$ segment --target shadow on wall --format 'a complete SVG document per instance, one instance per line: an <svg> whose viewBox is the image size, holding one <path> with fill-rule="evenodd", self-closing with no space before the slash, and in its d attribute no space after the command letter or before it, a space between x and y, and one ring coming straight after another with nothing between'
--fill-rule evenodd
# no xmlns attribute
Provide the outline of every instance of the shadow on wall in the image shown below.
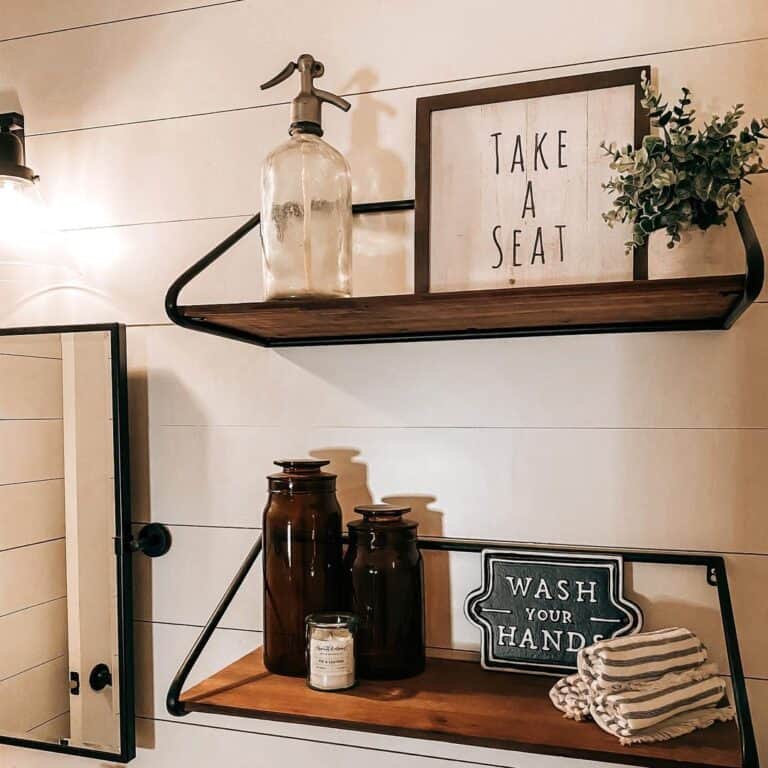
<svg viewBox="0 0 768 768"><path fill-rule="evenodd" d="M150 502L149 441L148 428L148 384L145 367L128 371L129 426L130 442L129 450L131 489L131 512L133 520L151 521ZM135 618L143 615L141 606L146 606L151 616L152 572L150 559L137 554L133 559L134 616L134 652L135 662L134 679L137 715L154 716L154 658L151 625ZM137 717L137 745L150 750L155 746L154 721ZM134 523L133 533L141 526Z"/></svg>
<svg viewBox="0 0 768 768"><path fill-rule="evenodd" d="M428 647L444 650L453 648L452 628L453 624L451 596L451 586L449 553L428 551L423 553L425 586L426 640ZM410 518L418 523L418 535L424 537L442 537L444 531L443 512L429 507L436 502L435 496L421 495L399 495L386 495L382 501L389 504L411 506Z"/></svg>
<svg viewBox="0 0 768 768"><path fill-rule="evenodd" d="M371 504L374 500L368 485L368 469L367 464L353 460L362 453L357 449L348 447L325 447L310 450L309 455L314 458L330 460L330 464L323 469L337 475L336 490L338 500L342 510L343 525L356 518L354 511L355 506Z"/></svg>
<svg viewBox="0 0 768 768"><path fill-rule="evenodd" d="M341 93L360 93L350 113L350 140L346 155L352 171L353 185L353 201L358 202L375 202L406 197L406 167L401 157L395 152L381 145L382 127L384 120L398 118L396 109L388 102L369 92L377 86L378 77L374 71L366 68L357 71L342 88ZM353 290L356 295L375 295L409 292L412 288L412 246L407 217L413 214L394 213L357 216L355 220L353 243Z"/></svg>
<svg viewBox="0 0 768 768"><path fill-rule="evenodd" d="M164 694L176 669L176 659L171 666L162 670L165 679L155 680L155 656L153 628L153 568L162 568L164 575L168 573L167 565L137 553L133 560L134 602L135 688L137 723L137 746L152 750L155 746L154 717L164 717L166 712L155 712L155 701L160 691ZM149 432L149 406L147 373L144 361L143 337L130 336L132 364L128 376L131 484L133 528L135 533L145 522L155 521L162 522L175 517L176 510L153 509L152 502L151 444ZM201 423L202 411L179 379L168 372L155 371L152 383L154 389L172 393L174 404L183 408L185 413L201 415L194 423ZM208 488L210 479L199 474L207 471L208 463L205 459L208 449L204 438L197 449L199 461L193 466L197 476L196 487ZM185 559L185 552L172 550L166 557L174 558L173 563L179 583L185 582L187 572L196 567L194 562ZM190 472L189 468L182 460L174 464L178 472ZM178 664L188 649L178 648Z"/></svg>
<svg viewBox="0 0 768 768"><path fill-rule="evenodd" d="M426 599L426 638L428 647L444 649L452 648L452 619L449 553L424 552L424 568ZM327 470L337 475L337 496L342 509L344 524L359 517L353 512L356 506L372 504L375 500L368 484L368 469L366 463L354 460L361 455L360 450L348 447L325 447L309 451L312 457L331 460ZM406 493L383 496L381 501L388 504L411 507L409 517L419 524L418 531L420 536L441 537L444 529L442 511L431 508L437 498L429 495Z"/></svg>
<svg viewBox="0 0 768 768"><path fill-rule="evenodd" d="M696 633L708 650L709 660L717 663L721 673L729 674L721 614L719 607L717 589L706 582L706 568L701 566L628 564L624 566L625 592L642 610L644 619L642 631L652 631L669 627L685 627Z"/></svg>

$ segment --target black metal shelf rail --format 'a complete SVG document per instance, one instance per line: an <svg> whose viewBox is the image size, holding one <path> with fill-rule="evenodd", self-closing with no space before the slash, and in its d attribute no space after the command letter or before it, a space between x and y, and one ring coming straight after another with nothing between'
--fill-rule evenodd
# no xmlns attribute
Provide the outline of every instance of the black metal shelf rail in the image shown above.
<svg viewBox="0 0 768 768"><path fill-rule="evenodd" d="M302 339L280 342L280 346L399 341L423 341L437 339L486 338L598 333L704 330L722 330L730 328L760 294L764 280L764 263L763 252L746 208L742 206L734 215L745 251L745 276L742 294L723 320L706 320L617 323L610 325L569 325L546 328L533 328L503 329L496 331L436 332L421 332L370 337ZM184 328L263 346L273 346L269 341L248 332L220 326L205 319L186 316L180 311L178 301L180 293L186 286L252 230L260 224L260 213L257 213L209 252L186 270L170 285L165 298L166 313L172 322ZM409 211L416 207L413 199L356 204L352 206L353 215L359 215Z"/></svg>
<svg viewBox="0 0 768 768"><path fill-rule="evenodd" d="M707 583L717 589L717 593L739 732L743 768L759 768L759 761L738 642L734 616L724 558L718 555L642 550L598 550L586 548L568 548L568 552L588 554L595 551L607 554L620 555L627 563L663 564L704 567ZM172 680L166 699L167 710L171 715L179 717L188 714L181 698L182 690L188 677L239 589L262 551L262 537L260 534ZM526 543L506 542L468 539L419 537L418 543L421 550L448 552L480 553L485 549L526 549L534 551L544 548Z"/></svg>

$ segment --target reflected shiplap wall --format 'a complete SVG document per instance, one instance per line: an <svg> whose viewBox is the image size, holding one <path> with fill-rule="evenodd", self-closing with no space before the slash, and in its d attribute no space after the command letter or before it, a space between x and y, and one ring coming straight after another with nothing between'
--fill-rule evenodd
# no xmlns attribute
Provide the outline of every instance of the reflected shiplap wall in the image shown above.
<svg viewBox="0 0 768 768"><path fill-rule="evenodd" d="M625 3L375 2L308 4L243 1L195 4L168 0L7 0L0 37L0 86L6 110L21 105L27 117L29 162L42 176L44 194L65 232L12 254L0 253L0 321L5 325L121 320L128 323L135 519L167 522L175 535L172 553L153 564L138 561L136 620L140 767L272 764L427 766L446 761L509 766L545 766L559 760L303 726L198 715L174 722L162 705L168 682L257 531L271 458L287 453L327 455L338 472L346 515L357 502L393 497L410 499L425 533L591 545L692 549L726 553L749 689L764 760L768 760L768 663L763 650L768 608L760 593L768 575L768 527L764 518L768 453L768 304L758 304L728 333L607 336L321 348L272 352L169 327L161 299L179 272L259 208L259 168L265 153L285 137L292 86L262 93L256 86L305 49L326 62L325 88L348 95L354 107L349 115L326 111L327 137L351 159L357 201L412 197L415 99L421 95L648 63L667 94L687 83L703 116L743 101L751 114L768 114L768 6L758 0ZM712 591L697 573L646 569L631 572L631 588L653 624L686 622L702 632L719 660L723 650ZM354 275L357 294L404 291L410 287L412 220L408 215L373 217L357 222ZM477 637L462 617L461 599L478 580L477 562L468 556L429 559L429 642L435 652L472 652ZM661 239L650 248L653 275L739 271L743 255L732 227L690 236L682 248L668 254ZM261 293L258 239L252 235L189 289L186 301L254 299ZM260 641L260 586L254 574L201 661L198 677L249 650ZM81 760L0 748L0 760L16 768L85 763ZM760 177L749 191L749 207L760 236L768 244L768 178Z"/></svg>
<svg viewBox="0 0 768 768"><path fill-rule="evenodd" d="M69 709L67 631L67 585L65 568L61 345L58 337L44 336L27 345L15 337L0 337L0 531L0 731L33 737L67 735Z"/></svg>

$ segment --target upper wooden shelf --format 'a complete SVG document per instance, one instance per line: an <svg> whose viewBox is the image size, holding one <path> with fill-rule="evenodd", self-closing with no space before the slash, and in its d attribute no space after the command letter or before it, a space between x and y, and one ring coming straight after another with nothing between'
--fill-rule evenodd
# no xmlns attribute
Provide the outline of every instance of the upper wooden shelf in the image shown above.
<svg viewBox="0 0 768 768"><path fill-rule="evenodd" d="M738 729L734 722L721 724L667 742L626 746L591 722L577 722L564 718L551 704L547 694L555 678L485 671L478 663L429 659L424 674L402 681L380 682L364 681L348 692L324 693L308 689L303 679L273 675L264 668L261 649L257 649L181 695L184 710L293 722L536 753L645 766L739 768L742 764Z"/></svg>
<svg viewBox="0 0 768 768"><path fill-rule="evenodd" d="M440 293L429 293L429 262L424 253L415 253L414 284L419 288L414 294L327 300L287 300L253 303L180 306L178 301L181 290L260 223L258 213L177 278L167 292L165 303L169 319L183 327L268 347L349 343L639 331L728 329L759 295L763 283L764 267L762 250L744 206L734 216L744 245L746 260L746 273L721 276L613 282ZM352 212L361 214L414 209L413 199L380 203L355 204ZM647 260L634 264L640 277L647 276Z"/></svg>
<svg viewBox="0 0 768 768"><path fill-rule="evenodd" d="M283 300L255 303L185 306L177 308L186 321L265 346L278 346L449 338L467 338L585 332L715 329L727 328L744 295L745 275L723 276L533 287L509 289L400 295L322 300Z"/></svg>

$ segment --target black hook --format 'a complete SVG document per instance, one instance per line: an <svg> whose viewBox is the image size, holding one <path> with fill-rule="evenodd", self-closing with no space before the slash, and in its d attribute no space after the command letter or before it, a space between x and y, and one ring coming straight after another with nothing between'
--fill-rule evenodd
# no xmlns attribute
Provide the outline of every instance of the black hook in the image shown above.
<svg viewBox="0 0 768 768"><path fill-rule="evenodd" d="M141 551L144 555L154 558L165 555L171 547L172 541L172 536L170 530L164 525L160 523L150 523L143 526L139 531L137 537L131 540L131 551Z"/></svg>
<svg viewBox="0 0 768 768"><path fill-rule="evenodd" d="M101 691L107 686L112 686L112 675L108 666L103 663L98 663L91 671L89 677L89 686L95 691Z"/></svg>

